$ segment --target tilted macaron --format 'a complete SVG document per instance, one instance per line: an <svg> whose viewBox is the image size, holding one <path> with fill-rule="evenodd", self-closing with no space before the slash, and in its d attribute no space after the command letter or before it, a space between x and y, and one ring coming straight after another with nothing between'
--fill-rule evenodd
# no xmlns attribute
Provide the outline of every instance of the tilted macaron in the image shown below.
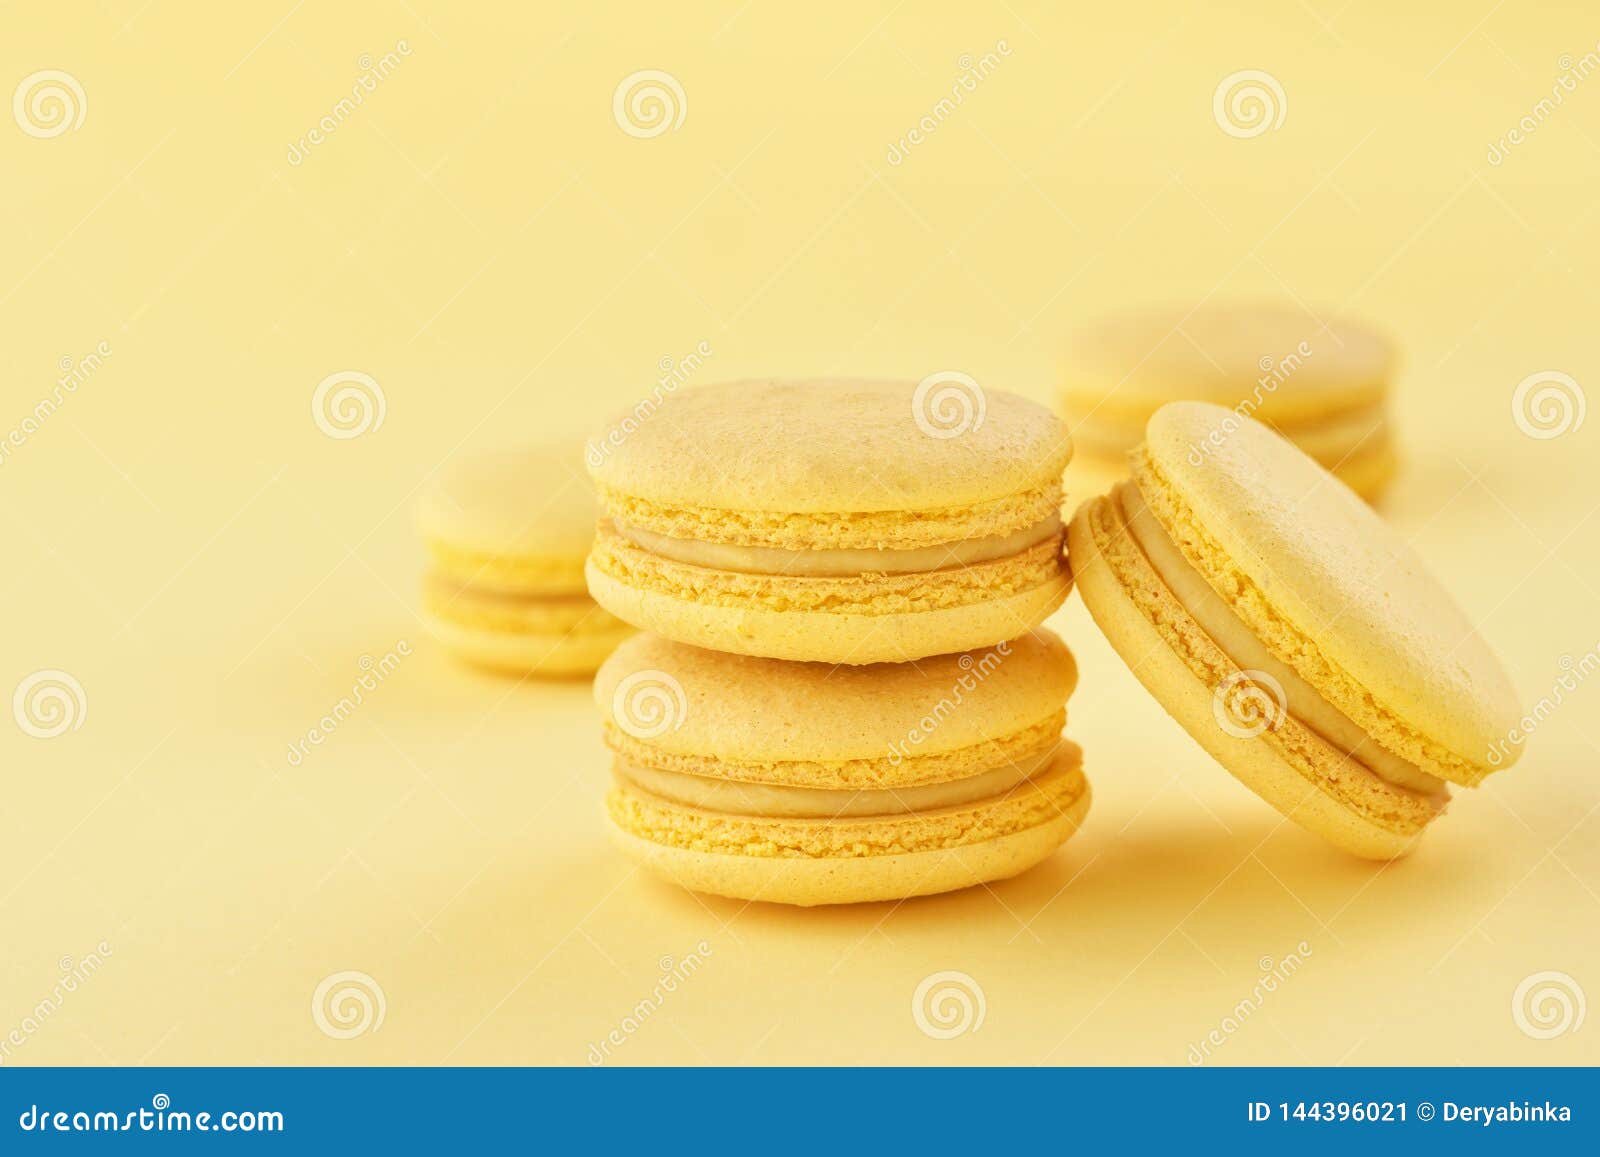
<svg viewBox="0 0 1600 1157"><path fill-rule="evenodd" d="M594 685L607 743L616 757L608 808L618 843L652 870L688 888L737 898L806 905L892 899L945 891L1016 875L1047 857L1078 827L1090 802L1079 749L1059 736L1077 673L1070 652L1053 634L1040 630L983 650L916 663L842 667L729 655L642 634L622 645L599 671Z"/></svg>
<svg viewBox="0 0 1600 1157"><path fill-rule="evenodd" d="M1061 401L1080 455L1075 473L1087 481L1096 466L1126 476L1126 454L1143 439L1145 423L1162 404L1183 400L1207 401L1232 407L1278 430L1364 497L1375 498L1391 478L1397 465L1385 403L1396 360L1394 348L1384 337L1351 321L1320 321L1304 310L1281 304L1205 304L1200 306L1134 311L1107 318L1082 329L1072 339Z"/></svg>
<svg viewBox="0 0 1600 1157"><path fill-rule="evenodd" d="M426 491L419 507L419 525L432 565L424 580L424 605L432 632L460 657L480 665L517 673L589 674L632 629L597 606L587 593L582 569L594 529L595 502L576 447L554 442L463 459L443 469Z"/></svg>
<svg viewBox="0 0 1600 1157"><path fill-rule="evenodd" d="M601 604L626 621L680 641L741 654L853 664L908 660L992 644L1027 631L1060 606L1069 588L1062 557L1061 474L1072 450L1061 421L1044 408L1008 393L987 392L966 377L917 383L849 381L751 381L708 386L672 395L589 461L605 509L588 567L589 589Z"/></svg>
<svg viewBox="0 0 1600 1157"><path fill-rule="evenodd" d="M1500 765L1494 749L1520 713L1506 673L1473 626L1401 537L1353 493L1290 443L1235 411L1204 403L1173 403L1155 413L1126 483L1078 508L1068 528L1076 583L1089 611L1139 679L1209 753L1289 818L1357 855L1383 859L1403 854L1447 804L1447 783L1474 786Z"/></svg>

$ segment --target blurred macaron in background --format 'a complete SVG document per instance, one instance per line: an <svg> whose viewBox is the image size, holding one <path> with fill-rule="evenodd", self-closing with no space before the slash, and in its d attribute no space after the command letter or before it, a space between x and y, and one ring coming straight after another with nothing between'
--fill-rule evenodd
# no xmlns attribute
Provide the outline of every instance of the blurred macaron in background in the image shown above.
<svg viewBox="0 0 1600 1157"><path fill-rule="evenodd" d="M424 583L424 607L431 632L455 655L474 665L515 674L576 675L590 674L631 629L595 604L585 589L583 567L595 526L595 503L577 448L562 442L546 442L459 458L442 469L422 496L417 522L431 561Z"/></svg>
<svg viewBox="0 0 1600 1157"><path fill-rule="evenodd" d="M1142 440L1146 422L1164 403L1199 400L1225 406L1273 427L1369 501L1381 495L1397 470L1387 402L1398 356L1392 341L1376 330L1346 319L1322 318L1297 302L1264 300L1252 302L1172 304L1124 310L1089 322L1072 335L1060 398L1079 455L1080 478L1101 481L1127 475L1127 454ZM1082 492L1102 488L1084 484Z"/></svg>

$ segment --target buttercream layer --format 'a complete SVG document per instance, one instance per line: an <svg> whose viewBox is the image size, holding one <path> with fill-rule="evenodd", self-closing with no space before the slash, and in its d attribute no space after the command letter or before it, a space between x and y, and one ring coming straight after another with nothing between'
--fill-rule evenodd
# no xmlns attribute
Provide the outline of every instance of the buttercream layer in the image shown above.
<svg viewBox="0 0 1600 1157"><path fill-rule="evenodd" d="M978 603L1065 581L1061 531L1014 555L972 565L902 575L802 576L755 574L699 566L658 555L625 539L607 522L600 523L589 564L621 584L693 603L784 612L825 612L842 615L871 616L923 612Z"/></svg>
<svg viewBox="0 0 1600 1157"><path fill-rule="evenodd" d="M1391 784L1428 795L1445 793L1445 782L1423 772L1420 768L1387 751L1311 687L1293 669L1278 660L1264 644L1256 638L1189 563L1147 508L1135 483L1123 483L1114 490L1113 499L1119 503L1125 524L1153 567L1180 604L1242 670L1260 670L1276 680L1284 694L1284 708L1305 725Z"/></svg>
<svg viewBox="0 0 1600 1157"><path fill-rule="evenodd" d="M829 550L908 550L1011 534L1037 525L1060 511L1062 492L1058 475L1047 483L995 499L963 505L913 510L881 510L861 512L796 512L749 510L666 504L599 485L602 508L618 525L676 540L800 551Z"/></svg>
<svg viewBox="0 0 1600 1157"><path fill-rule="evenodd" d="M1244 572L1232 564L1224 550L1204 529L1190 507L1165 478L1146 449L1134 454L1132 476L1144 503L1182 555L1257 640L1381 748L1436 778L1475 787L1488 772L1423 733L1380 701L1322 651L1316 642L1276 609L1264 591Z"/></svg>
<svg viewBox="0 0 1600 1157"><path fill-rule="evenodd" d="M1062 709L1015 733L949 751L922 754L906 735L887 738L881 758L794 760L754 760L670 752L628 734L609 719L604 724L604 740L622 763L668 774L707 777L748 784L842 791L902 791L961 780L997 767L1016 765L1035 766L1056 749L1067 713Z"/></svg>
<svg viewBox="0 0 1600 1157"><path fill-rule="evenodd" d="M1063 742L1049 771L996 796L959 805L903 815L828 818L776 817L726 814L678 803L622 780L608 793L607 804L612 821L625 832L658 845L686 850L746 857L857 858L974 846L1049 822L1074 809L1089 791L1081 767L1081 752L1074 744Z"/></svg>
<svg viewBox="0 0 1600 1157"><path fill-rule="evenodd" d="M1063 527L1059 515L1054 513L1037 524L1005 535L996 535L913 549L822 549L805 551L768 547L745 546L678 539L613 522L616 533L659 556L702 567L759 574L819 577L843 577L864 574L904 574L931 571L952 566L968 566L1012 556L1054 536L1058 541Z"/></svg>
<svg viewBox="0 0 1600 1157"><path fill-rule="evenodd" d="M971 803L1007 792L1047 766L1055 756L1054 745L1021 763L1002 765L961 779L913 787L867 790L843 790L763 784L661 771L617 760L613 771L618 778L675 803L715 812L790 818L831 818L900 815Z"/></svg>
<svg viewBox="0 0 1600 1157"><path fill-rule="evenodd" d="M1075 514L1070 534L1085 547L1082 566L1106 565L1121 591L1188 670L1208 689L1215 689L1240 670L1238 665L1191 615L1159 575L1132 534L1119 502L1105 496L1088 502ZM1442 811L1446 800L1438 795L1427 795L1393 785L1338 749L1290 713L1274 727L1262 730L1255 740L1268 745L1306 782L1376 827L1403 836L1415 835Z"/></svg>

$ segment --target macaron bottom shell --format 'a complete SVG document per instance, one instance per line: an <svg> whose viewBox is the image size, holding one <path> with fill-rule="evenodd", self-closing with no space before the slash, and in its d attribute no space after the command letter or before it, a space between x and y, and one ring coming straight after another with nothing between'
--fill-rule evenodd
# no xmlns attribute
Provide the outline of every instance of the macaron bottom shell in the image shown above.
<svg viewBox="0 0 1600 1157"><path fill-rule="evenodd" d="M909 815L805 820L724 815L675 804L620 780L606 797L614 843L648 870L687 889L737 899L804 906L894 900L945 892L1012 877L1044 861L1077 830L1089 808L1090 792L1077 746L1064 742L1051 770L1014 790L976 803Z"/></svg>
<svg viewBox="0 0 1600 1157"><path fill-rule="evenodd" d="M1079 507L1068 528L1075 583L1094 620L1140 681L1170 715L1225 768L1293 822L1363 859L1390 860L1410 853L1426 826L1443 808L1383 781L1290 716L1277 727L1254 735L1233 734L1218 723L1216 701L1217 686L1239 670L1169 591L1122 524L1117 502L1101 497Z"/></svg>

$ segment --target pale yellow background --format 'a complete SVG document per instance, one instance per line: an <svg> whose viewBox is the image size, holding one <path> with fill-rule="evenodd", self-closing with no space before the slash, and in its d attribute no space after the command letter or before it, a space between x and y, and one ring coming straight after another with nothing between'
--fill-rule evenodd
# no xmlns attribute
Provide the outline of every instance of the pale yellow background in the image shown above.
<svg viewBox="0 0 1600 1157"><path fill-rule="evenodd" d="M945 368L1047 400L1064 331L1083 315L1130 301L1283 295L1392 328L1407 353L1396 405L1407 468L1385 507L1503 652L1529 705L1600 639L1600 415L1557 440L1527 438L1511 419L1511 391L1529 373L1562 370L1598 397L1600 78L1587 79L1498 167L1486 153L1600 37L1593 4L1291 3L1082 7L1047 4L630 5L568 13L446 3L102 3L6 7L0 89L42 68L70 71L88 99L80 129L36 140L0 112L0 429L11 429L51 390L59 362L110 345L104 366L0 466L0 692L44 667L70 671L87 693L81 729L40 741L1 718L0 1037L52 990L61 960L109 943L107 964L5 1062L580 1063L653 987L661 960L709 945L707 965L615 1052L617 1062L1177 1062L1251 990L1261 960L1310 946L1302 970L1216 1051L1216 1062L1597 1062L1600 1023L1542 1042L1518 1030L1510 1000L1524 976L1559 969L1600 1000L1599 679L1541 727L1520 767L1459 798L1414 859L1382 871L1324 849L1236 785L1145 696L1074 600L1054 621L1082 661L1068 729L1085 747L1097 798L1083 834L1043 868L996 888L905 904L806 912L696 898L638 876L605 843L599 801L608 773L586 687L498 681L448 663L415 618L421 558L409 522L417 487L449 459L538 433L585 430L648 392L660 361L711 345L701 379L837 371L917 377ZM1216 83L1246 67L1271 71L1287 97L1284 124L1252 140L1225 136L1211 115ZM970 973L987 1001L981 1029L945 1042L917 1030L910 1001L920 979L942 968ZM318 1031L310 998L321 978L348 968L371 974L387 999L382 1029L342 1041ZM612 117L613 89L645 68L669 70L687 94L682 127L650 140L627 136ZM340 369L372 374L388 400L381 429L335 441L311 420L312 389ZM405 639L417 652L301 767L284 754L351 686L361 663ZM1004 41L1012 54L901 166L886 151L950 90L961 64ZM286 151L351 89L362 64L405 40L411 55L298 167Z"/></svg>

